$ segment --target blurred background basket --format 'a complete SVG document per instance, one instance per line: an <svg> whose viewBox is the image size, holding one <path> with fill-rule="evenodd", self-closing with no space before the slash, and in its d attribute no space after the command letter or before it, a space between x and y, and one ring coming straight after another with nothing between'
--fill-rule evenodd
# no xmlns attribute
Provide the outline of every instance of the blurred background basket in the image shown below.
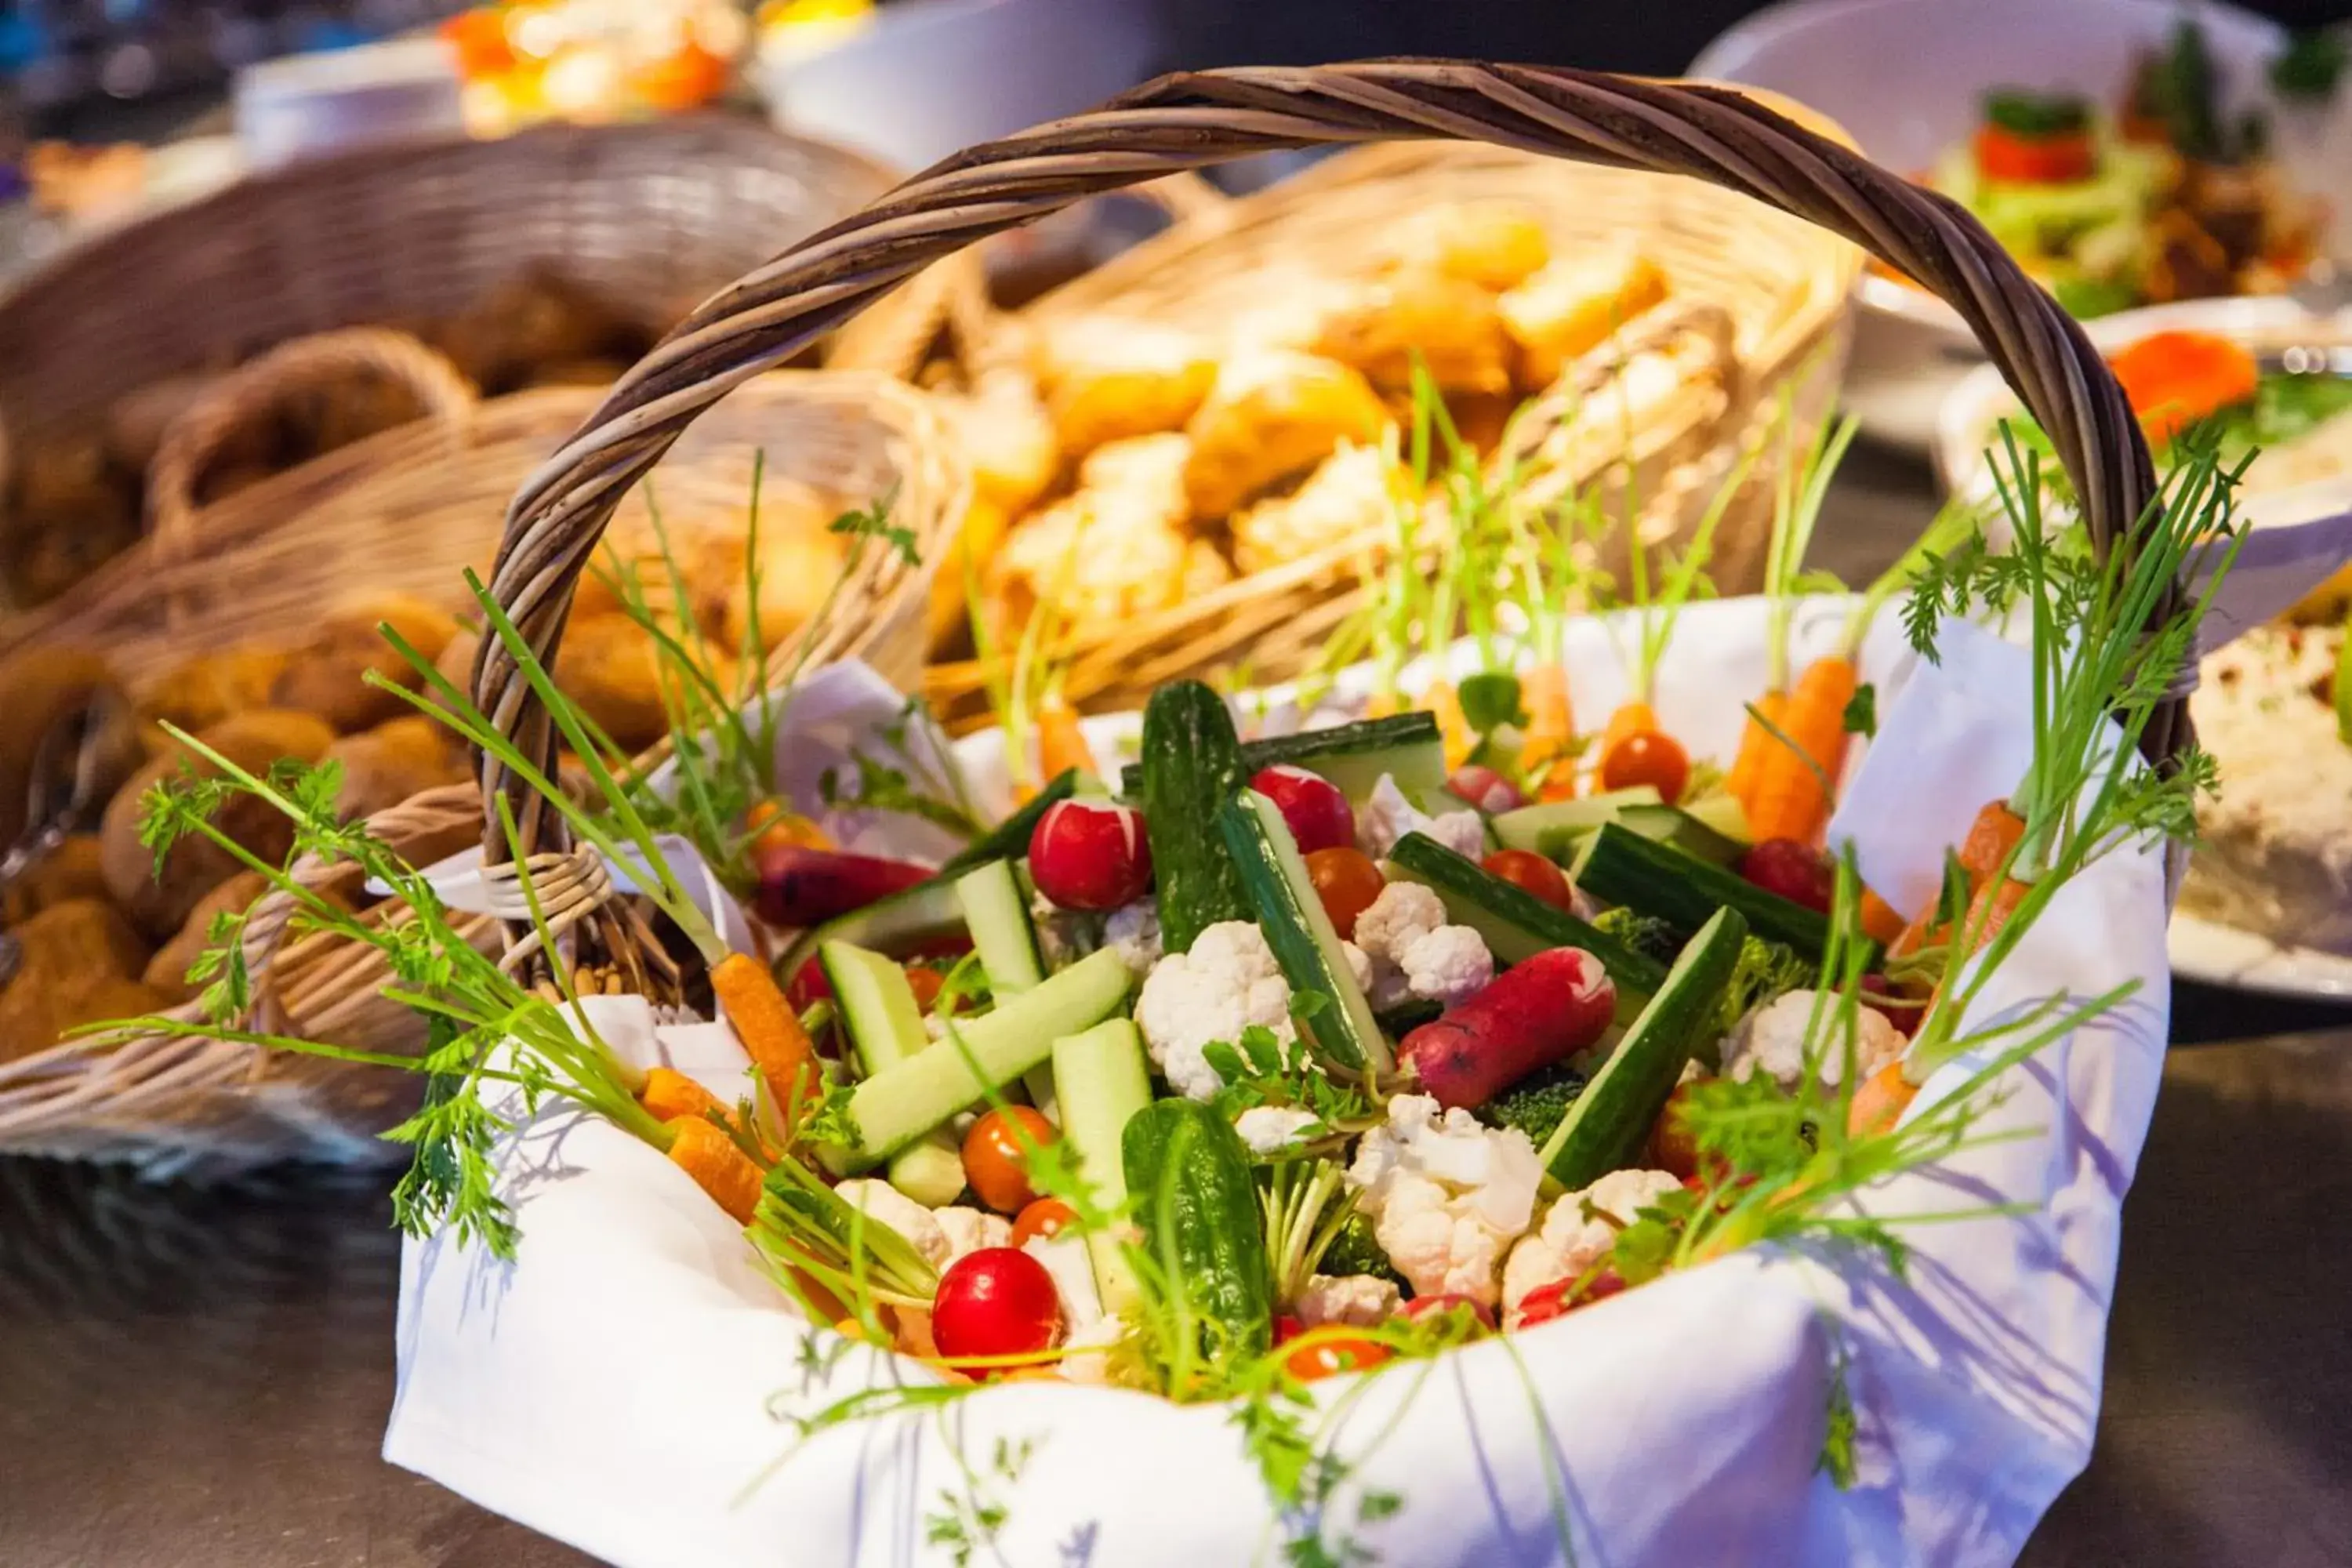
<svg viewBox="0 0 2352 1568"><path fill-rule="evenodd" d="M166 437L158 466L158 531L44 610L0 626L0 681L53 658L94 652L143 714L188 700L180 671L238 664L241 649L303 647L322 625L369 623L385 604L394 617L468 607L462 573L489 567L507 500L603 396L596 388L556 387L478 401L448 365L411 340L374 329L353 329L289 344L228 376ZM776 371L750 380L623 503L622 535L650 536L649 488L671 540L740 528L760 470L762 557L793 527L825 537L824 520L887 499L893 523L911 531L917 560L873 549L790 638L776 638L770 667L860 657L909 688L919 677L930 576L969 501L962 456L930 398L877 373ZM374 1138L415 1089L409 1075L152 1035L100 1047L64 1043L0 1064L0 1152L131 1162L158 1173L214 1174L279 1159L382 1160L389 1150ZM205 509L184 505L184 476L245 420L321 374L346 374L356 363L408 381L435 415L362 440ZM411 1051L422 1041L416 1016L377 994L386 977L373 953L312 935L279 947L290 900L272 892L257 904L246 943L260 1015L271 1028L375 1051ZM443 784L416 795L391 772L364 808L350 794L371 740L415 720L343 734L325 754L347 763L347 815L362 814L411 864L425 865L478 841L482 806L454 752ZM268 711L307 664L326 658L279 658ZM461 684L470 658L461 633L442 659ZM207 914L200 904L178 936L182 949ZM499 937L487 916L474 925L487 950ZM569 643L597 647L582 620Z"/></svg>
<svg viewBox="0 0 2352 1568"><path fill-rule="evenodd" d="M1361 276L1410 216L1485 203L1523 209L1540 224L1556 260L1632 249L1665 275L1665 301L1623 322L1620 334L1570 366L1553 401L1572 397L1578 374L1603 384L1631 353L1696 335L1706 346L1676 355L1697 367L1675 395L1635 418L1625 440L1580 444L1552 478L1640 497L1639 536L1652 548L1682 542L1749 439L1772 420L1788 392L1801 447L1825 420L1843 364L1861 252L1844 240L1744 197L1698 182L1573 163L1492 146L1426 142L1350 148L1248 198L1198 204L1171 227L1008 317L970 330L979 363L1015 362L1057 332L1091 319L1139 320L1213 339L1338 278ZM1066 693L1094 707L1132 705L1158 682L1232 664L1246 650L1253 678L1273 679L1297 673L1359 596L1365 553L1389 531L1386 525L1186 596L1179 604L1071 637ZM1712 574L1727 593L1758 586L1780 456L1776 440L1720 524ZM934 666L928 686L935 703L960 720L976 715L985 671L968 658ZM1771 106L1833 137L1836 128L1784 101Z"/></svg>
<svg viewBox="0 0 2352 1568"><path fill-rule="evenodd" d="M394 145L307 163L97 235L53 257L0 300L0 579L17 605L46 600L135 538L142 512L139 484L161 429L218 374L290 339L353 325L391 325L431 339L492 395L541 379L606 382L690 307L769 255L878 196L897 176L866 155L735 117L706 115L589 127L552 126L495 141L448 140ZM945 273L917 280L827 350L828 363L895 373L908 369L935 332Z"/></svg>

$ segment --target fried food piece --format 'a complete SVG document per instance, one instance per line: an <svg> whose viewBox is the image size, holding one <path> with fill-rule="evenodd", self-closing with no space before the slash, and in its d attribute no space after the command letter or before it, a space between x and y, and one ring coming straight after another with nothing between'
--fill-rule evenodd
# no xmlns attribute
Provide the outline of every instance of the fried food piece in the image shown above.
<svg viewBox="0 0 2352 1568"><path fill-rule="evenodd" d="M1360 370L1375 386L1388 391L1410 388L1416 363L1422 363L1442 391L1483 395L1506 393L1511 385L1513 347L1493 295L1475 284L1431 269L1403 270L1365 286L1354 304L1330 317L1315 342L1312 352Z"/></svg>
<svg viewBox="0 0 2352 1568"><path fill-rule="evenodd" d="M5 904L0 904L0 924L15 927L42 911L70 900L105 898L106 890L99 837L94 832L70 835L25 873L6 891Z"/></svg>
<svg viewBox="0 0 2352 1568"><path fill-rule="evenodd" d="M1621 326L1663 301L1668 293L1667 279L1654 262L1626 247L1593 254L1560 258L1501 297L1499 306L1504 323L1519 350L1519 384L1528 391L1540 390L1556 381L1568 363L1603 342Z"/></svg>
<svg viewBox="0 0 2352 1568"><path fill-rule="evenodd" d="M1009 515L1028 510L1054 481L1061 458L1055 421L1042 399L1035 381L1025 371L998 370L983 374L969 395L939 400L961 437L972 468L974 490L979 498L993 502Z"/></svg>
<svg viewBox="0 0 2352 1568"><path fill-rule="evenodd" d="M1284 351L1237 356L1221 369L1214 388L1187 427L1193 443L1184 475L1190 510L1198 518L1224 518L1259 492L1322 460L1343 441L1376 444L1387 421L1387 413L1360 373L1333 361Z"/></svg>
<svg viewBox="0 0 2352 1568"><path fill-rule="evenodd" d="M1038 372L1062 450L1078 456L1112 440L1179 429L1195 414L1219 376L1212 346L1191 335L1170 328L1111 317L1090 317L1062 324L1042 338L1037 348Z"/></svg>
<svg viewBox="0 0 2352 1568"><path fill-rule="evenodd" d="M409 689L421 686L421 677L383 635L379 623L389 624L425 658L437 660L455 634L457 624L448 612L405 596L389 595L331 614L311 639L294 649L269 690L272 705L320 714L339 732L362 731L411 710L400 698L368 682L371 670Z"/></svg>
<svg viewBox="0 0 2352 1568"><path fill-rule="evenodd" d="M1243 574L1257 573L1371 533L1392 523L1397 508L1411 495L1411 476L1381 447L1345 444L1321 465L1291 494L1263 500L1234 515L1231 521L1234 563Z"/></svg>
<svg viewBox="0 0 2352 1568"><path fill-rule="evenodd" d="M1415 216L1382 248L1381 261L1403 269L1427 268L1495 292L1515 288L1549 262L1551 247L1549 237L1532 209L1517 202L1497 198L1440 207Z"/></svg>
<svg viewBox="0 0 2352 1568"><path fill-rule="evenodd" d="M242 868L228 852L207 840L191 836L172 847L158 872L152 852L139 837L147 792L158 783L179 775L184 765L201 775L211 773L211 765L175 746L139 769L110 802L100 824L101 867L110 895L142 931L160 941L178 930L201 898ZM283 757L315 763L335 741L332 730L314 714L262 709L234 716L198 733L197 739L241 768L260 774ZM224 803L212 820L226 836L265 861L281 861L292 845L293 824L268 804L240 793Z"/></svg>

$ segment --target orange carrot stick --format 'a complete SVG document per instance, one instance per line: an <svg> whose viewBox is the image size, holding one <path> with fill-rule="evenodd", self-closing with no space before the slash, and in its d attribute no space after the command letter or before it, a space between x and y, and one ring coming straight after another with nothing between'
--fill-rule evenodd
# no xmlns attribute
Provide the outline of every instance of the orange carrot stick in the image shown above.
<svg viewBox="0 0 2352 1568"><path fill-rule="evenodd" d="M1542 800L1571 799L1575 792L1574 769L1569 753L1574 739L1573 712L1566 668L1556 661L1539 662L1521 676L1521 705L1528 717L1520 756L1521 768Z"/></svg>
<svg viewBox="0 0 2352 1568"><path fill-rule="evenodd" d="M1857 1086L1848 1110L1848 1131L1854 1136L1874 1136L1891 1131L1917 1093L1904 1074L1900 1059L1879 1069Z"/></svg>
<svg viewBox="0 0 2352 1568"><path fill-rule="evenodd" d="M1889 948L1900 940L1906 929L1907 923L1900 914L1866 886L1861 894L1860 922L1865 935Z"/></svg>
<svg viewBox="0 0 2352 1568"><path fill-rule="evenodd" d="M1965 952L1954 952L1948 963L1947 980L1958 970L1961 959L1990 945L2034 886L2012 877L1990 876L1979 883L1960 926ZM1917 1092L1898 1061L1879 1071L1857 1088L1848 1113L1849 1131L1856 1135L1874 1134L1891 1131ZM1937 995L1930 1004L1930 1012L1942 1001L1940 985Z"/></svg>
<svg viewBox="0 0 2352 1568"><path fill-rule="evenodd" d="M1620 742L1636 733L1659 731L1659 725L1654 707L1646 700L1637 699L1622 703L1612 713L1604 730L1601 752L1603 755Z"/></svg>
<svg viewBox="0 0 2352 1568"><path fill-rule="evenodd" d="M1097 772L1096 760L1082 731L1077 712L1058 692L1043 700L1035 715L1040 778L1049 781L1072 769L1090 776Z"/></svg>
<svg viewBox="0 0 2352 1568"><path fill-rule="evenodd" d="M813 1044L767 966L748 953L730 952L710 968L714 994L732 1028L763 1077L789 1129L803 1099L815 1090L817 1071Z"/></svg>
<svg viewBox="0 0 2352 1568"><path fill-rule="evenodd" d="M640 1104L657 1120L666 1122L685 1117L700 1118L709 1111L724 1112L725 1108L719 1100L694 1079L664 1066L648 1068L645 1086L639 1096Z"/></svg>
<svg viewBox="0 0 2352 1568"><path fill-rule="evenodd" d="M1833 782L1844 757L1844 713L1859 684L1854 665L1842 657L1817 658L1803 670L1789 696L1778 723L1784 735L1764 752L1752 777L1746 815L1755 840L1786 837L1811 844L1817 837L1826 816L1827 795L1824 781Z"/></svg>
<svg viewBox="0 0 2352 1568"><path fill-rule="evenodd" d="M1449 773L1465 765L1475 742L1454 684L1442 678L1432 682L1422 696L1421 706L1434 714L1439 723L1444 742L1445 762Z"/></svg>
<svg viewBox="0 0 2352 1568"><path fill-rule="evenodd" d="M1776 726L1783 722L1789 698L1785 691L1774 690L1763 693L1752 705L1757 711L1747 718L1740 746L1726 779L1726 787L1746 810L1751 807L1754 780L1765 754L1780 743L1756 714Z"/></svg>
<svg viewBox="0 0 2352 1568"><path fill-rule="evenodd" d="M2005 800L1996 800L1981 807L1956 856L1972 898L1982 884L1999 871L2025 831L2024 821ZM1910 921L1890 951L1896 957L1932 944L1938 935L1934 927L1937 910L1933 900Z"/></svg>
<svg viewBox="0 0 2352 1568"><path fill-rule="evenodd" d="M763 1184L762 1173L723 1130L707 1120L691 1116L670 1124L675 1133L667 1156L738 1222L749 1225L756 1210Z"/></svg>

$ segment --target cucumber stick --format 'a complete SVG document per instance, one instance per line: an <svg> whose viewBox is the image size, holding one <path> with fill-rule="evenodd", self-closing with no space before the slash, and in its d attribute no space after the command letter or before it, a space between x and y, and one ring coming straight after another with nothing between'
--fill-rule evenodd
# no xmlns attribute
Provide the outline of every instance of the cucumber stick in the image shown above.
<svg viewBox="0 0 2352 1568"><path fill-rule="evenodd" d="M1244 777L1274 764L1291 764L1321 774L1354 801L1369 796L1382 775L1391 776L1409 798L1442 788L1447 777L1442 733L1434 714L1419 710L1244 742L1240 749ZM1141 795L1145 769L1131 763L1121 773L1122 792L1131 799Z"/></svg>
<svg viewBox="0 0 2352 1568"><path fill-rule="evenodd" d="M1599 958L1619 990L1621 1020L1628 1022L1664 977L1665 967L1589 924L1501 879L1424 835L1415 833L1398 840L1386 868L1391 877L1430 886L1445 904L1449 921L1477 931L1496 958L1507 964L1519 963L1539 952L1560 947L1578 947Z"/></svg>
<svg viewBox="0 0 2352 1568"><path fill-rule="evenodd" d="M1171 1290L1180 1289L1193 1310L1211 1324L1208 1352L1254 1356L1268 1349L1271 1335L1274 1286L1256 1189L1247 1150L1224 1115L1202 1102L1165 1099L1150 1104L1129 1120L1121 1135L1124 1174L1129 1192L1139 1195L1139 1218L1149 1251L1159 1259Z"/></svg>
<svg viewBox="0 0 2352 1568"><path fill-rule="evenodd" d="M955 888L977 955L987 974L993 994L1000 997L1031 989L1045 979L1044 964L1029 908L1029 893L1011 860L999 858L982 863L956 876ZM1024 1085L1035 1107L1057 1122L1050 1072L1042 1066L1024 1075Z"/></svg>
<svg viewBox="0 0 2352 1568"><path fill-rule="evenodd" d="M1171 681L1154 691L1146 708L1141 738L1142 792L1164 952L1187 952L1201 931L1211 924L1249 918L1249 906L1233 855L1217 830L1217 814L1245 779L1238 739L1224 700L1202 682Z"/></svg>
<svg viewBox="0 0 2352 1568"><path fill-rule="evenodd" d="M1504 847L1549 854L1549 845L1590 832L1605 822L1616 819L1619 812L1628 805L1662 805L1661 794L1653 786L1643 785L1568 800L1535 804L1496 815L1491 821L1492 831Z"/></svg>
<svg viewBox="0 0 2352 1568"><path fill-rule="evenodd" d="M1284 817L1272 801L1255 791L1244 790L1221 814L1220 826L1247 887L1267 942L1295 996L1315 992L1327 999L1327 1005L1298 1022L1303 1034L1324 1058L1350 1072L1392 1069L1392 1055L1365 995L1347 961L1341 944Z"/></svg>
<svg viewBox="0 0 2352 1568"><path fill-rule="evenodd" d="M1140 1037L1131 1020L1114 1019L1054 1042L1051 1068L1065 1133L1093 1201L1107 1210L1118 1207L1128 1196L1122 1139L1128 1121L1152 1100L1148 1065ZM1122 1315L1135 1304L1140 1289L1116 1236L1098 1233L1087 1237L1094 1275L1107 1312Z"/></svg>
<svg viewBox="0 0 2352 1568"><path fill-rule="evenodd" d="M962 931L963 915L951 881L933 878L802 933L775 963L775 972L788 984L804 963L817 956L824 942L838 941L885 952L905 948Z"/></svg>
<svg viewBox="0 0 2352 1568"><path fill-rule="evenodd" d="M1722 1000L1737 968L1748 926L1737 909L1719 910L1685 947L1656 992L1607 1061L1589 1081L1540 1154L1549 1173L1572 1192L1633 1161L1690 1059L1717 1023Z"/></svg>
<svg viewBox="0 0 2352 1568"><path fill-rule="evenodd" d="M848 1110L858 1134L856 1145L827 1145L819 1155L835 1175L868 1170L1049 1058L1054 1039L1089 1028L1108 1017L1124 1003L1131 985L1130 972L1118 953L1106 950L1085 958L1031 990L1002 1000L990 1012L959 1026L953 1035L861 1081L851 1094Z"/></svg>
<svg viewBox="0 0 2352 1568"><path fill-rule="evenodd" d="M1819 912L1760 889L1735 873L1614 824L1601 828L1590 837L1570 874L1580 888L1598 900L1663 919L1678 930L1696 931L1719 909L1738 910L1757 935L1788 945L1807 958L1820 959L1828 936L1828 920Z"/></svg>
<svg viewBox="0 0 2352 1568"><path fill-rule="evenodd" d="M820 948L820 960L841 1012L844 1026L866 1072L870 1076L894 1067L932 1045L924 1026L919 1002L902 967L889 957L839 942L828 942ZM951 1135L940 1128L922 1136L890 1158L887 1173L891 1184L917 1202L932 1208L953 1203L966 1184L959 1148Z"/></svg>

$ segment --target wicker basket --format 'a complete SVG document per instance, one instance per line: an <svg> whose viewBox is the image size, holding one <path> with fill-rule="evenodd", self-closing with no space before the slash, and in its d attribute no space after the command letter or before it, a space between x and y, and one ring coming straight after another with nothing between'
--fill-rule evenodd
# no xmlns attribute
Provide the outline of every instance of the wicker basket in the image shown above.
<svg viewBox="0 0 2352 1568"><path fill-rule="evenodd" d="M103 647L133 695L195 650L292 631L352 595L401 592L455 606L467 603L461 571L488 566L502 506L555 442L596 407L596 391L560 387L478 404L443 361L399 334L356 328L289 344L234 374L168 436L158 459L156 533L54 606L0 635L0 651L35 640ZM844 507L894 494L894 520L915 531L920 565L874 551L824 618L771 656L777 669L800 658L863 658L910 688L919 677L930 569L968 504L963 463L928 398L877 374L777 372L744 382L727 414L677 447L655 482L666 525L687 529L698 518L740 516L757 452L766 452L765 491ZM100 1051L68 1044L0 1066L0 1152L131 1161L163 1172L211 1174L289 1156L342 1161L384 1156L373 1137L412 1087L400 1073L359 1070L234 1046L145 1037ZM197 512L180 504L178 478L200 466L205 448L274 396L362 362L403 377L436 407L435 416L371 437ZM379 1051L412 1050L420 1039L414 1015L382 999L374 955L314 935L279 949L290 900L273 893L248 924L247 957L270 1027ZM418 865L464 847L479 828L481 799L471 784L434 792L373 820L378 834ZM486 917L471 929L487 946L498 938ZM646 503L635 487L620 506L640 512Z"/></svg>
<svg viewBox="0 0 2352 1568"><path fill-rule="evenodd" d="M0 297L0 465L56 436L87 429L124 395L179 374L216 371L291 339L356 325L399 325L450 320L502 285L540 273L578 289L626 326L656 334L717 287L886 190L893 174L864 155L739 118L709 115L594 127L547 126L498 141L448 141L392 146L301 164L97 236L57 256ZM919 282L832 345L830 365L901 374L911 369L934 335L951 281L945 271Z"/></svg>
<svg viewBox="0 0 2352 1568"><path fill-rule="evenodd" d="M1340 153L1246 199L1199 204L1175 226L1030 305L996 335L1000 341L1096 313L1137 318L1218 336L1223 324L1296 282L1357 272L1404 213L1475 200L1509 200L1539 217L1559 256L1634 241L1671 279L1669 304L1630 322L1622 339L1584 367L1606 374L1616 353L1659 336L1698 331L1726 351L1701 362L1716 365L1635 431L1627 448L1581 452L1549 476L1643 497L1639 535L1653 548L1683 539L1786 386L1794 392L1798 439L1808 441L1828 413L1847 343L1850 296L1863 256L1850 242L1720 188L1635 170L1589 167L1495 145L1421 142L1366 146ZM1362 562L1384 539L1379 530L1120 627L1071 642L1066 691L1096 706L1130 707L1158 681L1231 663L1246 650L1253 677L1276 679L1297 672L1360 593ZM1719 526L1712 574L1726 591L1751 591L1759 580L1780 447L1772 444ZM985 673L976 662L938 666L927 681L933 700L952 716L970 717ZM1838 130L1781 102L1774 105L1832 138Z"/></svg>

